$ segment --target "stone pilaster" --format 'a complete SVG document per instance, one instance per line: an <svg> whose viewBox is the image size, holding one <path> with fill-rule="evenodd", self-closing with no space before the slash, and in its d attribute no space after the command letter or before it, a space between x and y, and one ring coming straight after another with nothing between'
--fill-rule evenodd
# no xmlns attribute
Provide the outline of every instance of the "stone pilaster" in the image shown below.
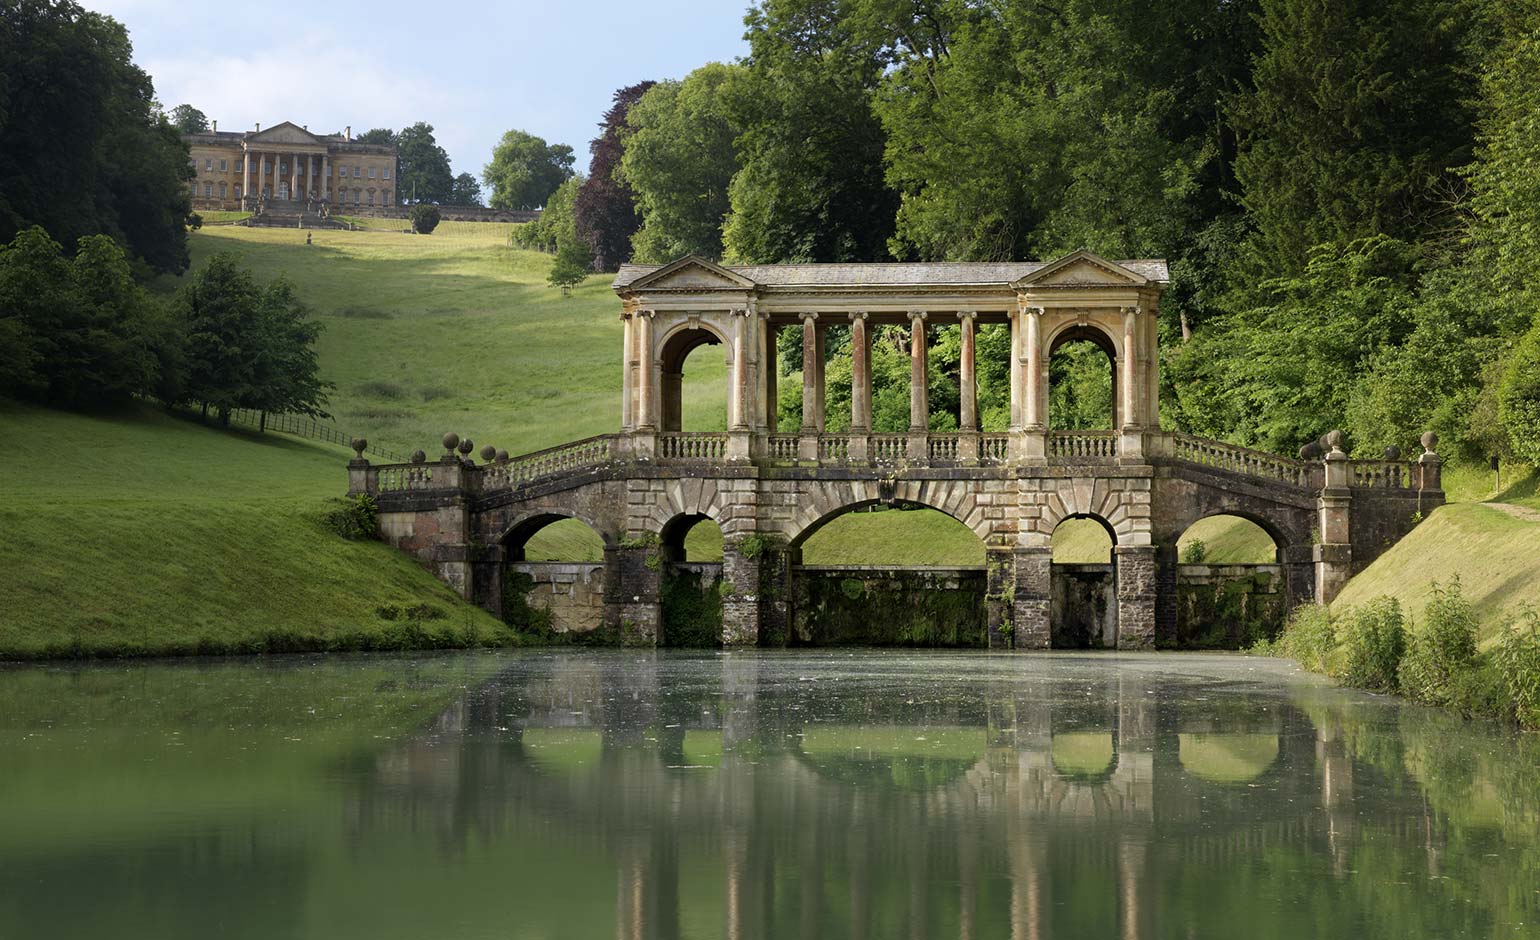
<svg viewBox="0 0 1540 940"><path fill-rule="evenodd" d="M818 437L824 427L824 415L821 406L821 391L823 366L819 331L817 325L818 314L814 312L800 314L803 332L802 338L803 364L802 418L798 455L801 460L814 461L818 459Z"/></svg>
<svg viewBox="0 0 1540 940"><path fill-rule="evenodd" d="M986 598L987 640L990 649L1009 648L1014 628L1012 613L1015 590L1014 553L1010 548L986 549Z"/></svg>
<svg viewBox="0 0 1540 940"><path fill-rule="evenodd" d="M739 539L724 541L722 577L728 591L723 600L723 621L721 641L724 647L752 647L758 644L760 637L760 597L761 587L760 556L749 557L741 552Z"/></svg>
<svg viewBox="0 0 1540 940"><path fill-rule="evenodd" d="M1114 556L1118 613L1118 649L1148 649L1153 647L1156 634L1156 613L1157 579L1156 549L1152 546L1115 546Z"/></svg>
<svg viewBox="0 0 1540 940"><path fill-rule="evenodd" d="M773 647L784 647L790 639L794 615L792 569L799 561L800 553L771 541L763 547L758 558L759 588L759 640L762 645Z"/></svg>
<svg viewBox="0 0 1540 940"><path fill-rule="evenodd" d="M1048 649L1051 641L1051 572L1052 550L1046 547L1019 548L1014 551L1014 593L1012 614L1014 647L1018 649Z"/></svg>
<svg viewBox="0 0 1540 940"><path fill-rule="evenodd" d="M910 395L911 411L908 446L908 455L911 460L923 461L929 458L928 435L928 352L926 329L926 311L912 311L908 314L911 325L911 376Z"/></svg>
<svg viewBox="0 0 1540 940"><path fill-rule="evenodd" d="M1284 548L1280 553L1280 560L1283 570L1286 610L1291 611L1297 607L1312 603L1315 597L1315 562L1313 545L1298 545Z"/></svg>
<svg viewBox="0 0 1540 940"><path fill-rule="evenodd" d="M606 553L606 620L613 624L623 645L640 646L654 646L661 642L661 583L662 555L656 542L643 544L628 544Z"/></svg>
<svg viewBox="0 0 1540 940"><path fill-rule="evenodd" d="M1314 546L1315 575L1315 599L1317 603L1330 604L1352 575L1351 514L1350 462L1342 447L1343 433L1335 430L1326 435L1331 450L1325 455L1325 485L1317 501L1319 542Z"/></svg>

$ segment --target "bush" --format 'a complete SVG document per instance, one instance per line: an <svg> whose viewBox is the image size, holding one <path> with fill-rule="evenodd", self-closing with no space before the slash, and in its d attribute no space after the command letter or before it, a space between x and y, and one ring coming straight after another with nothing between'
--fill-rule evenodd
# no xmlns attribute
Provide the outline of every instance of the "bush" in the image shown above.
<svg viewBox="0 0 1540 940"><path fill-rule="evenodd" d="M414 231L420 234L431 234L440 222L441 216L438 208L432 204L420 203L410 209L409 217Z"/></svg>
<svg viewBox="0 0 1540 940"><path fill-rule="evenodd" d="M1425 607L1423 628L1412 632L1400 670L1400 687L1412 698L1434 705L1454 705L1458 674L1470 667L1475 659L1478 618L1472 606L1464 598L1457 578L1447 588L1434 584L1434 596Z"/></svg>
<svg viewBox="0 0 1540 940"><path fill-rule="evenodd" d="M1182 550L1180 560L1182 564L1198 565L1203 563L1207 556L1206 544L1200 539L1192 539Z"/></svg>
<svg viewBox="0 0 1540 940"><path fill-rule="evenodd" d="M366 493L357 496L337 498L330 501L330 507L322 516L322 524L332 532L346 539L353 540L373 539L377 533L377 510L373 498Z"/></svg>
<svg viewBox="0 0 1540 940"><path fill-rule="evenodd" d="M1508 710L1518 723L1527 728L1540 730L1540 615L1534 608L1527 608L1520 623L1507 625L1492 652L1495 667L1506 693Z"/></svg>
<svg viewBox="0 0 1540 940"><path fill-rule="evenodd" d="M1350 685L1374 691L1393 692L1398 688L1398 672L1406 647L1405 621L1399 604L1393 597L1381 596L1350 612L1345 619L1343 634L1343 663L1340 677Z"/></svg>
<svg viewBox="0 0 1540 940"><path fill-rule="evenodd" d="M1299 607L1294 611L1277 643L1277 648L1282 654L1294 659L1307 669L1318 672L1328 672L1329 658L1335 646L1335 633L1328 608L1323 605L1309 605Z"/></svg>

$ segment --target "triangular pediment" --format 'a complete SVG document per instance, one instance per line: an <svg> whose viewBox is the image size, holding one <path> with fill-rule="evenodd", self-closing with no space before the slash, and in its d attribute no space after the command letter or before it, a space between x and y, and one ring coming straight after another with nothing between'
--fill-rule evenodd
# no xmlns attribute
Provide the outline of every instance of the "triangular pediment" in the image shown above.
<svg viewBox="0 0 1540 940"><path fill-rule="evenodd" d="M262 143L323 145L324 141L301 127L290 122L283 122L265 130L251 134L246 139L251 142Z"/></svg>
<svg viewBox="0 0 1540 940"><path fill-rule="evenodd" d="M1034 287L1100 286L1116 286L1137 287L1146 285L1149 281L1146 277L1086 250L1079 250L1054 261L1014 282L1012 286L1018 289Z"/></svg>
<svg viewBox="0 0 1540 940"><path fill-rule="evenodd" d="M753 289L755 282L722 266L698 256L686 256L639 277L628 285L629 289L708 290L740 290Z"/></svg>

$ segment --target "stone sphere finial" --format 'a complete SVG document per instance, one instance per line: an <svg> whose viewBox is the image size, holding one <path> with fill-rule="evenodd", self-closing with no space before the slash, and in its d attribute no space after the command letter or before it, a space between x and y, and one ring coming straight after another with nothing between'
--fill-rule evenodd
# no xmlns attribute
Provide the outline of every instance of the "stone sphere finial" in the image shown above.
<svg viewBox="0 0 1540 940"><path fill-rule="evenodd" d="M1434 453L1438 442L1438 435L1434 432L1430 430L1421 435L1420 442L1426 453Z"/></svg>
<svg viewBox="0 0 1540 940"><path fill-rule="evenodd" d="M468 455L471 453L475 446L473 442L470 438L464 438L459 443L458 450L463 455Z"/></svg>
<svg viewBox="0 0 1540 940"><path fill-rule="evenodd" d="M1340 430L1331 430L1326 436L1326 442L1333 452L1342 451L1345 438L1344 433Z"/></svg>
<svg viewBox="0 0 1540 940"><path fill-rule="evenodd" d="M458 434L454 432L449 432L443 435L442 442L446 451L454 451L460 441Z"/></svg>
<svg viewBox="0 0 1540 940"><path fill-rule="evenodd" d="M367 440L363 438L352 438L350 445L355 452L358 459L362 459L364 450L367 448L368 444Z"/></svg>
<svg viewBox="0 0 1540 940"><path fill-rule="evenodd" d="M424 451L420 449L418 449L411 454L410 461L414 464L423 464L426 460L426 455Z"/></svg>
<svg viewBox="0 0 1540 940"><path fill-rule="evenodd" d="M491 463L495 457L497 452L496 448L491 445L484 445L479 452L480 456L485 463Z"/></svg>
<svg viewBox="0 0 1540 940"><path fill-rule="evenodd" d="M499 448L496 452L495 457L495 461L499 464L504 464L508 463L510 456L507 450Z"/></svg>
<svg viewBox="0 0 1540 940"><path fill-rule="evenodd" d="M1388 461L1400 460L1401 454L1399 447L1392 445L1385 448L1383 454L1384 459Z"/></svg>

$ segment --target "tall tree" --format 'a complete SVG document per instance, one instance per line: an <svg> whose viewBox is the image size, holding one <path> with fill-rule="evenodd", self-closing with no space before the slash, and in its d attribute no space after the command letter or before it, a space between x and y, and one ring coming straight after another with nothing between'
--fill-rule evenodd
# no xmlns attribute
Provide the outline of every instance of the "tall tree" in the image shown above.
<svg viewBox="0 0 1540 940"><path fill-rule="evenodd" d="M394 131L387 128L372 128L356 136L355 140L360 143L371 144L396 144L398 139Z"/></svg>
<svg viewBox="0 0 1540 940"><path fill-rule="evenodd" d="M753 262L873 260L888 257L887 244L899 200L884 180L885 135L870 102L884 65L882 36L866 28L858 5L840 0L763 0L746 17L750 47L747 80L736 84L729 100L742 130L735 143L741 166L730 187L731 210L724 232L726 255L733 260Z"/></svg>
<svg viewBox="0 0 1540 940"><path fill-rule="evenodd" d="M403 129L395 138L398 151L397 189L402 203L419 202L442 204L449 200L453 184L453 177L447 152L435 141L433 126L424 122L418 122Z"/></svg>
<svg viewBox="0 0 1540 940"><path fill-rule="evenodd" d="M479 183L474 176L468 173L461 173L453 179L447 204L457 206L482 206L482 191Z"/></svg>
<svg viewBox="0 0 1540 940"><path fill-rule="evenodd" d="M494 208L528 210L542 207L559 186L573 175L574 151L569 145L549 144L542 138L517 129L506 131L494 150L491 162L484 168L483 179L491 191L490 203Z"/></svg>
<svg viewBox="0 0 1540 940"><path fill-rule="evenodd" d="M190 201L186 183L192 172L180 132L159 112L150 78L132 62L132 48L122 24L65 0L0 0L0 241L7 241L31 224L41 225L57 241L71 245L84 235L107 234L127 250L138 272L180 272L188 263L186 226Z"/></svg>
<svg viewBox="0 0 1540 940"><path fill-rule="evenodd" d="M208 132L210 128L209 121L203 112L192 105L183 103L177 106L170 111L168 116L171 123L179 131L183 133L201 133Z"/></svg>
<svg viewBox="0 0 1540 940"><path fill-rule="evenodd" d="M690 253L718 259L722 254L722 228L730 207L728 190L739 165L733 143L738 131L726 99L726 87L743 75L743 67L712 62L691 72L683 81L662 81L645 92L628 112L621 166L622 179L635 191L642 224L632 239L636 261L662 262Z"/></svg>
<svg viewBox="0 0 1540 940"><path fill-rule="evenodd" d="M601 271L615 270L631 258L631 238L641 224L635 193L619 173L624 150L623 135L630 109L655 82L645 81L617 90L613 96L611 108L605 113L600 135L590 143L591 159L588 176L577 196L574 209L577 234L587 245L592 255L594 269Z"/></svg>

